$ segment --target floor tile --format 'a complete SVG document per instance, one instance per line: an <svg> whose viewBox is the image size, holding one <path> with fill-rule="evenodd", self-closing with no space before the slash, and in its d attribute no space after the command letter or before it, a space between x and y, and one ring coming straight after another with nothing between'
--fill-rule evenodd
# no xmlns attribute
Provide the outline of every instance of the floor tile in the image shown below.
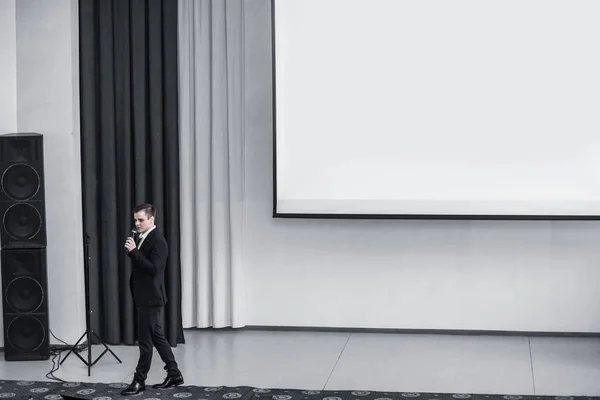
<svg viewBox="0 0 600 400"><path fill-rule="evenodd" d="M534 372L533 377L537 395L592 395L596 396L600 395L600 338L553 337L541 338L543 337L531 338L531 349L533 368Z"/></svg>
<svg viewBox="0 0 600 400"><path fill-rule="evenodd" d="M426 392L524 394L533 394L532 375L527 338L521 337L429 335L395 334L379 333L353 333L325 389L359 388L368 390Z"/></svg>

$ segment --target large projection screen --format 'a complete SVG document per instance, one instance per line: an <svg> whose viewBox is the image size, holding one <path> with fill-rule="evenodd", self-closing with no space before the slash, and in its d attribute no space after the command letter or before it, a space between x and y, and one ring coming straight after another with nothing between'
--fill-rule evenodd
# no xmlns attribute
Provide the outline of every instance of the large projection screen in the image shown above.
<svg viewBox="0 0 600 400"><path fill-rule="evenodd" d="M274 216L311 216L503 219L600 219L600 0L273 0Z"/></svg>

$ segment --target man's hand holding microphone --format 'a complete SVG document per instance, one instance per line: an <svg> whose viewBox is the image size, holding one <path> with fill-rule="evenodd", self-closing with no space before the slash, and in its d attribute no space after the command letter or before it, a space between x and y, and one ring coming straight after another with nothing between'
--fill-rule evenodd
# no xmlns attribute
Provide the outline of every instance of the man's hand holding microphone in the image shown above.
<svg viewBox="0 0 600 400"><path fill-rule="evenodd" d="M128 252L129 252L136 248L137 247L133 237L128 237L126 240L124 247L126 248ZM136 236L137 232L136 230L132 230L132 235Z"/></svg>

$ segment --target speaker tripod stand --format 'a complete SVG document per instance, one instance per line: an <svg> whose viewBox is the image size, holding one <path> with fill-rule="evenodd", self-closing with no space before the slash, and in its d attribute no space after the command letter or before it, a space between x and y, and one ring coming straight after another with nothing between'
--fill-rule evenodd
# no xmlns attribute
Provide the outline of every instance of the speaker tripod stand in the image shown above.
<svg viewBox="0 0 600 400"><path fill-rule="evenodd" d="M123 363L115 354L99 337L94 331L90 329L91 324L90 321L90 317L92 312L90 308L89 295L89 262L90 258L89 253L89 244L91 240L90 236L86 234L84 237L84 264L85 286L86 323L86 330L76 343L70 349L66 356L60 363L60 366L72 352L88 367L88 377L91 373L91 367L97 363L107 352L111 353L119 363ZM104 351L92 363L92 340L91 342L92 334L99 342L99 343L105 347ZM87 343L88 359L86 360L82 357L77 350L77 347L84 337L86 337Z"/></svg>

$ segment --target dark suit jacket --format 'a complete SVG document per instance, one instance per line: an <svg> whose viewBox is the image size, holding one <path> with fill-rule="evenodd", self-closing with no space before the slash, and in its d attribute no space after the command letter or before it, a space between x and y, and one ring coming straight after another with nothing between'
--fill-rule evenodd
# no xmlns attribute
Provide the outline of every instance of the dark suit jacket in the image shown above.
<svg viewBox="0 0 600 400"><path fill-rule="evenodd" d="M166 240L156 227L148 235L144 240L140 247L132 250L128 254L132 261L132 273L130 279L130 286L136 306L164 306L167 302L164 280L165 271L168 255L168 246Z"/></svg>

